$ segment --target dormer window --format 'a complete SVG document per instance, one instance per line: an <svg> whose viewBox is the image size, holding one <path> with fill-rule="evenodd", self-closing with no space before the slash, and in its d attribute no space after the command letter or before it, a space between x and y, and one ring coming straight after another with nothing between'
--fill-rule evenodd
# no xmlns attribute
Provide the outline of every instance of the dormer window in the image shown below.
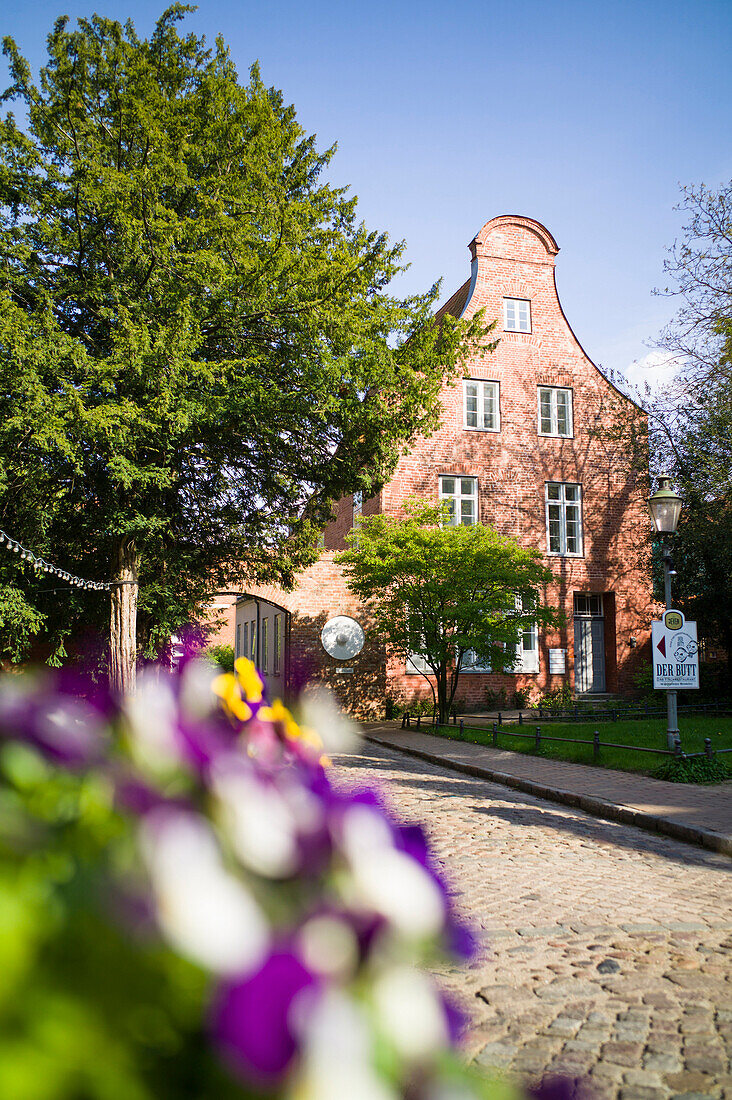
<svg viewBox="0 0 732 1100"><path fill-rule="evenodd" d="M531 305L529 300L514 298L504 298L504 331L527 333L531 333Z"/></svg>

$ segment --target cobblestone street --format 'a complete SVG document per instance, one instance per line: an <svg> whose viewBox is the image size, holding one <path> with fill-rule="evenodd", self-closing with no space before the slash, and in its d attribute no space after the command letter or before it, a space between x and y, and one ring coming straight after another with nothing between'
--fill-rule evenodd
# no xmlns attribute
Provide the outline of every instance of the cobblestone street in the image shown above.
<svg viewBox="0 0 732 1100"><path fill-rule="evenodd" d="M480 1064L534 1081L555 1074L574 1079L576 1096L626 1100L732 1096L732 859L521 794L499 785L455 773L367 743L361 755L337 757L337 777L346 784L388 782L390 802L400 818L425 824L437 857L453 885L460 909L486 940L480 959L468 967L439 972L443 982L460 1000L474 1023L465 1043L468 1055Z"/></svg>

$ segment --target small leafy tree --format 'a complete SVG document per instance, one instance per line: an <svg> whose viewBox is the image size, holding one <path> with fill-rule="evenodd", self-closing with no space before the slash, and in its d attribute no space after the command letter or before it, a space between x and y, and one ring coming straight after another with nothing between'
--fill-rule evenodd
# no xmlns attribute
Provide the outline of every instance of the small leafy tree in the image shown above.
<svg viewBox="0 0 732 1100"><path fill-rule="evenodd" d="M541 564L539 551L521 546L484 525L452 526L446 508L415 499L406 503L406 514L401 518L379 515L363 518L350 538L350 548L335 559L344 565L349 588L364 601L373 616L376 629L393 655L404 660L417 651L428 665L435 682L426 673L441 723L446 722L469 651L496 671L512 666L522 632L534 622L545 627L557 623L560 615L542 601L545 588L553 574Z"/></svg>

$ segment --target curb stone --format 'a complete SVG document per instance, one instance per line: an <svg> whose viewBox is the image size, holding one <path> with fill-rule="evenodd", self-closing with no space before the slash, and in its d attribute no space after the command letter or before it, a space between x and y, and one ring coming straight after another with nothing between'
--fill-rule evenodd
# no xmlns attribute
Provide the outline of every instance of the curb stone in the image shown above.
<svg viewBox="0 0 732 1100"><path fill-rule="evenodd" d="M678 821L593 797L585 796L559 788L552 788L525 778L503 773L481 765L475 765L452 760L426 750L398 745L371 732L363 731L364 739L399 753L415 757L447 769L491 781L529 794L542 799L578 808L593 816L669 836L675 839L732 857L732 837L710 830L688 825Z"/></svg>

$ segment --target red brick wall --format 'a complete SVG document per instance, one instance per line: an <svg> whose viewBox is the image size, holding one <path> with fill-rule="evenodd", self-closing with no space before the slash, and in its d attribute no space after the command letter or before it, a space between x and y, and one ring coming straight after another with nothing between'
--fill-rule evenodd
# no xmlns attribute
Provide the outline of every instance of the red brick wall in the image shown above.
<svg viewBox="0 0 732 1100"><path fill-rule="evenodd" d="M608 439L606 430L614 421L640 415L635 406L615 390L588 358L568 325L557 295L553 270L558 247L545 228L527 218L505 216L488 222L471 244L473 293L457 292L452 301L467 302L466 317L484 307L487 319L499 318L493 337L501 338L496 352L476 352L466 375L500 382L500 432L464 430L462 384L443 387L444 413L439 431L418 441L380 494L364 504L364 514L382 510L397 514L409 494L437 500L440 474L463 474L478 478L480 520L524 544L538 548L555 577L544 598L565 613L565 625L541 638L539 675L462 675L457 695L463 704L480 705L488 688L527 688L535 694L568 683L574 687L573 597L577 591L604 594L607 691L628 692L637 664L648 659L651 617L650 552L646 478L637 476L623 446ZM364 620L333 561L333 550L345 547L344 538L352 524L352 497L340 501L334 521L326 528L326 550L320 562L302 575L297 590L279 599L292 609L293 658L331 684L345 703L365 712L372 698L377 709L384 695L429 696L429 688L423 677L405 674L402 662L390 661L386 669L379 649L368 644L360 660L363 673L347 687L320 645L319 632L327 618L342 612ZM583 557L559 557L546 554L545 481L578 483L582 486ZM573 438L543 437L538 432L537 385L570 387L573 392ZM525 298L531 301L531 334L503 332L503 297ZM548 648L567 649L566 677L548 675Z"/></svg>
<svg viewBox="0 0 732 1100"><path fill-rule="evenodd" d="M236 596L216 596L213 600L205 620L206 625L213 625L214 629L208 638L206 643L207 647L223 645L234 646L236 600Z"/></svg>
<svg viewBox="0 0 732 1100"><path fill-rule="evenodd" d="M557 246L546 230L527 219L507 217L487 222L470 246L478 276L465 315L484 307L487 320L499 318L494 335L501 339L494 354L477 352L468 368L468 376L500 382L501 431L497 433L464 430L462 384L443 388L445 413L440 431L420 441L401 463L383 493L384 510L397 511L406 495L416 494L437 500L439 473L471 475L478 478L480 519L502 533L541 550L556 579L546 592L547 601L564 610L567 625L540 640L540 674L536 676L463 676L458 694L475 703L489 686L552 688L564 679L548 676L548 648L566 648L569 679L573 685L574 643L572 621L574 592L606 593L606 670L608 691L629 691L634 668L647 652L652 607L649 571L650 551L645 479L636 477L627 453L598 434L619 416L639 415L634 405L617 392L584 353L565 318L555 289L554 266ZM582 485L584 554L581 558L548 556L545 516L545 481L573 482ZM574 437L569 440L538 435L537 385L571 387L573 394ZM503 332L503 297L530 299L532 333ZM392 676L401 691L414 691L415 677L396 670ZM630 636L637 638L638 648L630 649ZM616 628L609 638L612 618Z"/></svg>
<svg viewBox="0 0 732 1100"><path fill-rule="evenodd" d="M288 647L289 651L290 695L296 695L301 689L318 684L326 685L346 709L362 718L382 717L386 691L386 672L384 651L371 637L371 624L355 597L347 590L341 568L334 563L334 552L325 550L318 562L301 573L296 588L291 592L285 592L272 585L251 588L251 593L276 604L290 612ZM323 627L328 620L337 615L354 616L364 629L366 636L365 644L360 654L348 661L334 659L323 648L320 637ZM343 674L337 670L352 667L353 673Z"/></svg>

